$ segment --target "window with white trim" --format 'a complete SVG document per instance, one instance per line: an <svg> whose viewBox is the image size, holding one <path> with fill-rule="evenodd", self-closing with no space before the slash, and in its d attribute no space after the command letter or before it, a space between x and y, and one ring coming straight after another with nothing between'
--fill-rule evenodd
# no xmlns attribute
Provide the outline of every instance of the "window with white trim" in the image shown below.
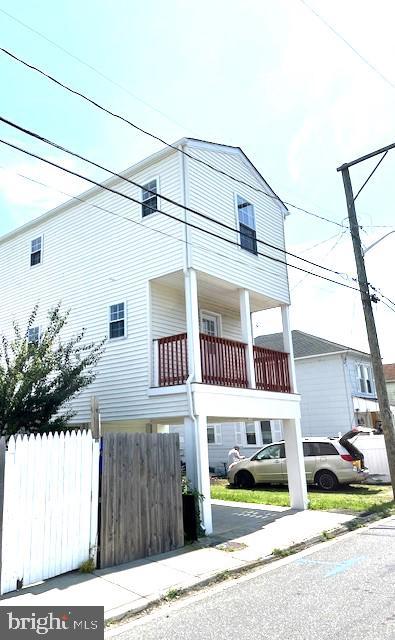
<svg viewBox="0 0 395 640"><path fill-rule="evenodd" d="M253 205L237 194L237 201L238 217L240 236L240 247L252 253L257 254L256 228L254 208Z"/></svg>
<svg viewBox="0 0 395 640"><path fill-rule="evenodd" d="M34 326L36 327L31 327L28 329L27 340L29 344L31 344L38 345L40 340L40 327L38 326Z"/></svg>
<svg viewBox="0 0 395 640"><path fill-rule="evenodd" d="M257 439L257 435L254 421L250 423L246 423L245 427L246 435L246 444L249 445L256 445L258 444Z"/></svg>
<svg viewBox="0 0 395 640"><path fill-rule="evenodd" d="M42 236L40 236L32 240L31 239L30 260L30 266L35 266L42 263Z"/></svg>
<svg viewBox="0 0 395 640"><path fill-rule="evenodd" d="M200 324L201 332L207 335L215 337L221 336L220 335L221 315L203 311L201 313L201 320Z"/></svg>
<svg viewBox="0 0 395 640"><path fill-rule="evenodd" d="M147 183L142 186L142 217L145 217L153 213L157 210L157 180L153 179Z"/></svg>
<svg viewBox="0 0 395 640"><path fill-rule="evenodd" d="M109 338L112 339L123 337L125 336L125 321L126 317L125 310L125 303L123 302L109 306Z"/></svg>
<svg viewBox="0 0 395 640"><path fill-rule="evenodd" d="M372 394L374 393L374 387L373 378L372 367L358 363L357 368L357 375L359 387L359 390L361 393Z"/></svg>
<svg viewBox="0 0 395 640"><path fill-rule="evenodd" d="M210 424L208 425L207 426L207 440L208 444L215 444L217 445L222 444L222 437L221 424Z"/></svg>
<svg viewBox="0 0 395 640"><path fill-rule="evenodd" d="M272 433L271 423L270 420L262 420L264 421L260 421L260 425L262 444L268 444L272 442L273 442Z"/></svg>

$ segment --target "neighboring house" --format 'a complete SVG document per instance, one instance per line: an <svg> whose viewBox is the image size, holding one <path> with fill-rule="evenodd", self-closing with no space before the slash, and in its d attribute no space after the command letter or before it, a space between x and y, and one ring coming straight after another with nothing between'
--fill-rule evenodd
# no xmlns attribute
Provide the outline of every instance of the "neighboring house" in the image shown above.
<svg viewBox="0 0 395 640"><path fill-rule="evenodd" d="M108 339L95 382L71 403L76 415L74 422L79 425L89 423L91 394L98 398L103 430L166 431L170 423L182 425L187 474L203 496L203 518L207 531L211 530L208 461L207 424L283 420L290 476L291 505L304 509L307 503L300 438L300 396L293 393L294 373L289 324L289 290L286 264L278 261L284 257L284 219L287 209L240 148L183 138L123 172L122 176L135 184L113 176L102 185L129 195L135 202L95 186L80 197L61 205L0 239L1 300L0 325L2 332L11 336L13 320L25 323L36 301L40 303L37 326L31 328L29 339L37 342L49 308L59 302L71 310L65 336L86 328L86 341ZM252 342L251 313L281 306L285 345L291 353L269 354ZM196 210L224 224L228 229L197 214ZM167 197L196 212L178 207L162 198ZM262 251L257 238L269 243Z"/></svg>
<svg viewBox="0 0 395 640"><path fill-rule="evenodd" d="M335 343L294 329L292 336L295 361L297 389L301 397L301 414L302 432L304 436L336 436L340 433L344 434L357 425L375 427L380 419L371 359L368 353ZM257 337L255 343L262 347L279 350L283 350L282 334L272 334Z"/></svg>
<svg viewBox="0 0 395 640"><path fill-rule="evenodd" d="M395 405L395 363L391 364L384 364L383 367L387 390L389 398L390 404Z"/></svg>

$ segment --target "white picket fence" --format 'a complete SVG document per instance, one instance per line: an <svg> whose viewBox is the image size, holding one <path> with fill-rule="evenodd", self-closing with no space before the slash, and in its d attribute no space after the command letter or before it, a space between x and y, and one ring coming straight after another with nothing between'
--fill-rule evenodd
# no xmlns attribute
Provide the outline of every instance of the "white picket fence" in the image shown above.
<svg viewBox="0 0 395 640"><path fill-rule="evenodd" d="M365 464L369 471L369 481L373 482L384 483L390 482L390 475L387 454L383 435L370 435L372 436L361 435L354 439L353 442L358 449L364 454Z"/></svg>
<svg viewBox="0 0 395 640"><path fill-rule="evenodd" d="M76 569L95 552L97 531L99 467L99 442L95 441L89 431L73 431L54 435L20 436L10 438L5 456L1 583L1 595L13 590L22 585L28 585Z"/></svg>

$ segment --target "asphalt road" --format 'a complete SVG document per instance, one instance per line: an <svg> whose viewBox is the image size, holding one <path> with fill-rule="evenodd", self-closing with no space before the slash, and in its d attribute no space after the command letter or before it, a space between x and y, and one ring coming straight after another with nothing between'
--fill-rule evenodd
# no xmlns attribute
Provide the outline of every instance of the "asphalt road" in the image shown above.
<svg viewBox="0 0 395 640"><path fill-rule="evenodd" d="M362 529L346 537L337 539L313 552L298 554L267 568L254 576L249 576L208 589L203 593L172 604L118 629L116 640L250 640L254 639L265 640L395 640L395 517L376 524L368 529Z"/></svg>

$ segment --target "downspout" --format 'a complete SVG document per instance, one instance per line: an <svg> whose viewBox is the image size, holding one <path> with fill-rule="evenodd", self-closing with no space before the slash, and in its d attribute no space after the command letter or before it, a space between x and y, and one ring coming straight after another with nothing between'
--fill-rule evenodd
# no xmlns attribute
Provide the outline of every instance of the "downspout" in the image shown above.
<svg viewBox="0 0 395 640"><path fill-rule="evenodd" d="M198 485L201 486L200 469L201 468L200 461L200 448L198 445L198 425L192 389L192 383L195 378L195 371L190 371L186 383L189 416L192 420L194 425L194 441L197 466L197 475ZM183 269L184 277L188 277L188 272L191 265L190 240L190 229L187 223L184 226L184 239L185 243L184 248L184 267ZM180 152L181 170L181 186L182 204L186 207L188 198L187 193L186 178L186 162L184 152L183 154L184 145L180 145L179 148ZM184 221L188 223L188 213L186 209L184 209Z"/></svg>

